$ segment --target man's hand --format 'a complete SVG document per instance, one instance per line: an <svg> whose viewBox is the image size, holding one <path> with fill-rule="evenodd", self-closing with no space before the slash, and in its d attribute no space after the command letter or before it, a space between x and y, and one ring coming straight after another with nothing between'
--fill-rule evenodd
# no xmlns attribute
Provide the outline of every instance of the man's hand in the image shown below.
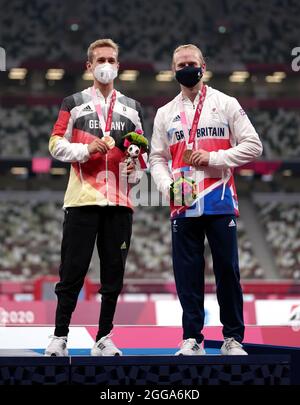
<svg viewBox="0 0 300 405"><path fill-rule="evenodd" d="M126 170L127 168L126 174L129 175L134 172L136 168L136 163L135 165L134 161L131 161L127 166Z"/></svg>
<svg viewBox="0 0 300 405"><path fill-rule="evenodd" d="M210 153L202 149L200 149L198 150L193 152L191 155L190 159L191 165L195 167L195 168L199 168L202 166L208 166L209 161L209 157Z"/></svg>
<svg viewBox="0 0 300 405"><path fill-rule="evenodd" d="M91 155L96 153L99 152L103 154L105 154L108 152L109 148L107 144L102 140L97 138L88 145L88 150L90 154Z"/></svg>
<svg viewBox="0 0 300 405"><path fill-rule="evenodd" d="M126 164L126 162L122 162L122 168L121 172L122 176L128 176L136 170L136 163L133 161L130 162Z"/></svg>

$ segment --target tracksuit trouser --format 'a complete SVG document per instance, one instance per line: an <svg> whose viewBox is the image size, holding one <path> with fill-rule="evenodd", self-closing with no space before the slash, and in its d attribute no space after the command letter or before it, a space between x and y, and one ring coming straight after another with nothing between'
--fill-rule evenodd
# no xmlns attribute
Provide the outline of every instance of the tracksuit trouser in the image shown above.
<svg viewBox="0 0 300 405"><path fill-rule="evenodd" d="M61 263L59 271L60 280L55 287L55 291L58 300L57 305L54 335L67 337L72 314L75 309L79 294L89 267L95 244L96 242L100 261L100 281L101 287L98 292L102 295L99 323L99 328L96 340L108 334L113 329L113 321L118 297L122 289L125 265L130 243L132 228L132 210L126 207L116 206L84 206L78 207L66 208L63 229L63 236L61 248Z"/></svg>
<svg viewBox="0 0 300 405"><path fill-rule="evenodd" d="M204 251L204 241L206 236L212 253L214 276L215 274L217 299L220 309L220 320L223 325L223 337L234 337L238 342L242 342L244 337L243 300L239 270L237 236L236 219L234 215L204 215L199 217L181 218L171 220L172 236L172 246L173 266L177 292L183 311L182 323L183 327L183 339L194 338L200 343L204 338L202 332L205 317L204 306L204 270L205 266Z"/></svg>

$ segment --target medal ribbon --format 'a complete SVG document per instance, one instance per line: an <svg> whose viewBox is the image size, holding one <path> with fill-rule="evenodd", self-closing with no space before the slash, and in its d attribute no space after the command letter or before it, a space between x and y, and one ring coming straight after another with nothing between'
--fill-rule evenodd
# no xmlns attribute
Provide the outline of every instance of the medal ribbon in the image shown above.
<svg viewBox="0 0 300 405"><path fill-rule="evenodd" d="M205 99L207 90L207 86L203 85L199 100L194 116L192 126L190 131L190 135L188 132L188 122L183 103L181 96L180 99L180 117L183 130L185 137L186 141L188 139L187 145L188 149L192 149L192 145L195 141L195 137L198 126Z"/></svg>
<svg viewBox="0 0 300 405"><path fill-rule="evenodd" d="M103 135L109 135L111 130L112 123L113 111L116 100L116 91L114 90L112 94L108 112L106 122L105 122L100 102L97 98L95 87L93 87L92 90L93 98L93 102L100 122L101 128L103 132Z"/></svg>

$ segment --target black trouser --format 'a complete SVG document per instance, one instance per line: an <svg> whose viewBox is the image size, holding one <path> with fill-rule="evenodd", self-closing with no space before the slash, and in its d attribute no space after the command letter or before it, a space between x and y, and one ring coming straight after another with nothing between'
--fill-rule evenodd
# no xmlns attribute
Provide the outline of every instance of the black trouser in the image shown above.
<svg viewBox="0 0 300 405"><path fill-rule="evenodd" d="M216 289L217 297L220 308L220 320L223 325L223 337L234 337L237 341L242 342L244 335L243 308L243 300L240 282L236 225L235 215L205 215L200 217L173 219L172 224L172 238L173 266L177 292L183 311L183 339L194 338L200 343L204 338L201 332L204 325L204 269L205 265L204 254L204 240L206 234L210 247L213 260L213 266L216 282Z"/></svg>
<svg viewBox="0 0 300 405"><path fill-rule="evenodd" d="M97 340L109 333L113 327L113 319L115 312L117 300L122 288L126 260L129 248L132 229L132 210L125 207L113 207L85 206L83 207L74 207L66 209L63 227L63 235L61 251L60 280L57 284L55 290L58 300L56 312L55 331L55 336L67 336L72 314L76 306L77 300L89 267L96 241L100 260L100 277L101 287L99 291L102 295L102 299Z"/></svg>

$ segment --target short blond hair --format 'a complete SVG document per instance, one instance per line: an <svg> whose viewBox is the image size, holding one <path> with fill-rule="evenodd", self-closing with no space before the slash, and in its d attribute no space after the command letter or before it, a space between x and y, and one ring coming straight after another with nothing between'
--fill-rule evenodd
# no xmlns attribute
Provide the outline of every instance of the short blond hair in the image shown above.
<svg viewBox="0 0 300 405"><path fill-rule="evenodd" d="M175 64L174 57L175 59L175 54L179 51L183 49L187 49L190 48L198 52L200 58L201 64L203 64L205 63L205 59L204 58L201 50L196 45L192 44L184 44L186 45L181 45L176 48L173 53L172 64L173 67Z"/></svg>
<svg viewBox="0 0 300 405"><path fill-rule="evenodd" d="M101 47L109 47L113 48L116 51L117 57L118 60L119 46L111 39L99 39L90 44L87 51L88 61L91 62L93 61L93 53L94 49Z"/></svg>

